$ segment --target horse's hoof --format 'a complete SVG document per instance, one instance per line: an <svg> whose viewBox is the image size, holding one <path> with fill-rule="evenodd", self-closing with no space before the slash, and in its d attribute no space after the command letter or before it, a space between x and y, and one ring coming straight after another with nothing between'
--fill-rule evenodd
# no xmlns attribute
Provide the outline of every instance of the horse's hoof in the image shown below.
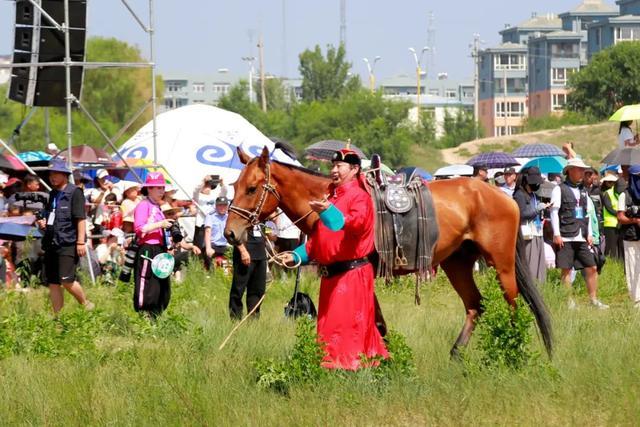
<svg viewBox="0 0 640 427"><path fill-rule="evenodd" d="M462 360L462 356L458 347L456 346L455 346L450 350L450 354L451 360L458 362L461 362Z"/></svg>

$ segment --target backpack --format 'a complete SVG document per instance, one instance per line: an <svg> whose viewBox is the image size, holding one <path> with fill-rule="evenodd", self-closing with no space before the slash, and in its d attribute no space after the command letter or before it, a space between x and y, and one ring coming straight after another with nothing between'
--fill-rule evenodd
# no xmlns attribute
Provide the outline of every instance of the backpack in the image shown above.
<svg viewBox="0 0 640 427"><path fill-rule="evenodd" d="M314 304L312 300L308 294L300 292L296 292L284 309L285 317L290 318L296 318L302 316L308 316L311 318L317 318L317 312Z"/></svg>

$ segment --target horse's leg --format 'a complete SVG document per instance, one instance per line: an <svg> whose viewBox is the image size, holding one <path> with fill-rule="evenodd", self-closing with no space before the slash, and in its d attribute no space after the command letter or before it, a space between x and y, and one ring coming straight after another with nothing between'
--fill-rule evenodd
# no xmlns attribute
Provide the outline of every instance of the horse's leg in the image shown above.
<svg viewBox="0 0 640 427"><path fill-rule="evenodd" d="M462 300L465 308L466 315L463 327L452 348L450 353L452 357L459 358L459 346L466 346L475 327L475 322L477 318L481 313L481 296L473 277L473 266L478 256L474 254L459 250L443 261L441 265L455 290Z"/></svg>
<svg viewBox="0 0 640 427"><path fill-rule="evenodd" d="M481 240L476 243L483 255L495 269L502 288L504 297L509 304L515 308L515 300L518 295L518 289L516 280L515 265L515 254L513 248L514 245L510 245L506 242L500 242L492 241L484 245Z"/></svg>

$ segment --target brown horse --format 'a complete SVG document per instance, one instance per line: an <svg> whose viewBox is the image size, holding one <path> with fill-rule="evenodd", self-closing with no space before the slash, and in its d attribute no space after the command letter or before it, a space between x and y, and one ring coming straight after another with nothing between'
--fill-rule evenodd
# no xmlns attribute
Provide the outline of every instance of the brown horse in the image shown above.
<svg viewBox="0 0 640 427"><path fill-rule="evenodd" d="M495 268L507 302L515 307L515 300L519 292L532 309L548 353L552 352L552 340L550 319L543 300L531 278L528 267L523 257L522 241L519 231L519 211L515 202L498 189L478 180L466 178L430 182L429 187L433 196L440 235L434 251L434 265L440 265L463 302L466 314L463 327L451 351L453 356L458 353L458 348L468 343L478 317L481 313L481 295L473 277L473 265L482 255L488 264ZM331 180L327 177L303 168L270 160L266 147L259 157L252 159L239 148L238 154L245 167L234 185L235 195L224 234L233 245L246 241L248 226L266 220L279 207L306 234L310 234L319 216L311 211L308 202L323 199Z"/></svg>

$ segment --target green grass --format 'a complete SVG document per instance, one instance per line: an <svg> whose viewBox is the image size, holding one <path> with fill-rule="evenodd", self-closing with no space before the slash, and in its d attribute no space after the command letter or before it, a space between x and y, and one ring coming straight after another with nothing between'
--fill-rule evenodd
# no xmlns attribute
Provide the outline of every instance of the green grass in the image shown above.
<svg viewBox="0 0 640 427"><path fill-rule="evenodd" d="M556 346L555 357L550 362L543 353L540 341L534 334L531 351L540 355L519 371L492 367L475 370L450 360L448 352L463 322L463 305L442 274L422 288L423 305L414 307L411 280L402 280L378 291L389 326L403 334L414 355L416 377L399 376L373 387L370 371L349 375L332 375L318 383L294 386L286 397L257 386L253 363L260 359L283 359L294 345L295 324L283 318L283 308L293 292L293 279L275 282L269 288L260 320L243 325L222 352L217 347L234 325L227 317L229 278L216 274L209 278L199 268L192 268L184 284L175 285L171 307L157 326L139 318L131 308L131 290L126 287L90 287L86 290L99 309L91 313L84 312L67 296L67 304L59 322L52 319L48 311L46 289L41 288L24 295L0 292L0 338L17 335L6 327L21 328L19 348L11 347L17 354L0 356L0 425L377 425L523 425L635 425L640 417L640 359L637 351L640 340L640 313L636 313L627 298L622 265L608 262L600 279L601 298L613 307L607 312L589 308L581 277L576 283L579 311L566 310L566 293L558 284L558 273L553 272L543 290L552 314ZM317 301L318 285L314 275L304 275L303 288ZM478 340L473 340L468 354L479 354ZM492 272L477 276L485 284Z"/></svg>

